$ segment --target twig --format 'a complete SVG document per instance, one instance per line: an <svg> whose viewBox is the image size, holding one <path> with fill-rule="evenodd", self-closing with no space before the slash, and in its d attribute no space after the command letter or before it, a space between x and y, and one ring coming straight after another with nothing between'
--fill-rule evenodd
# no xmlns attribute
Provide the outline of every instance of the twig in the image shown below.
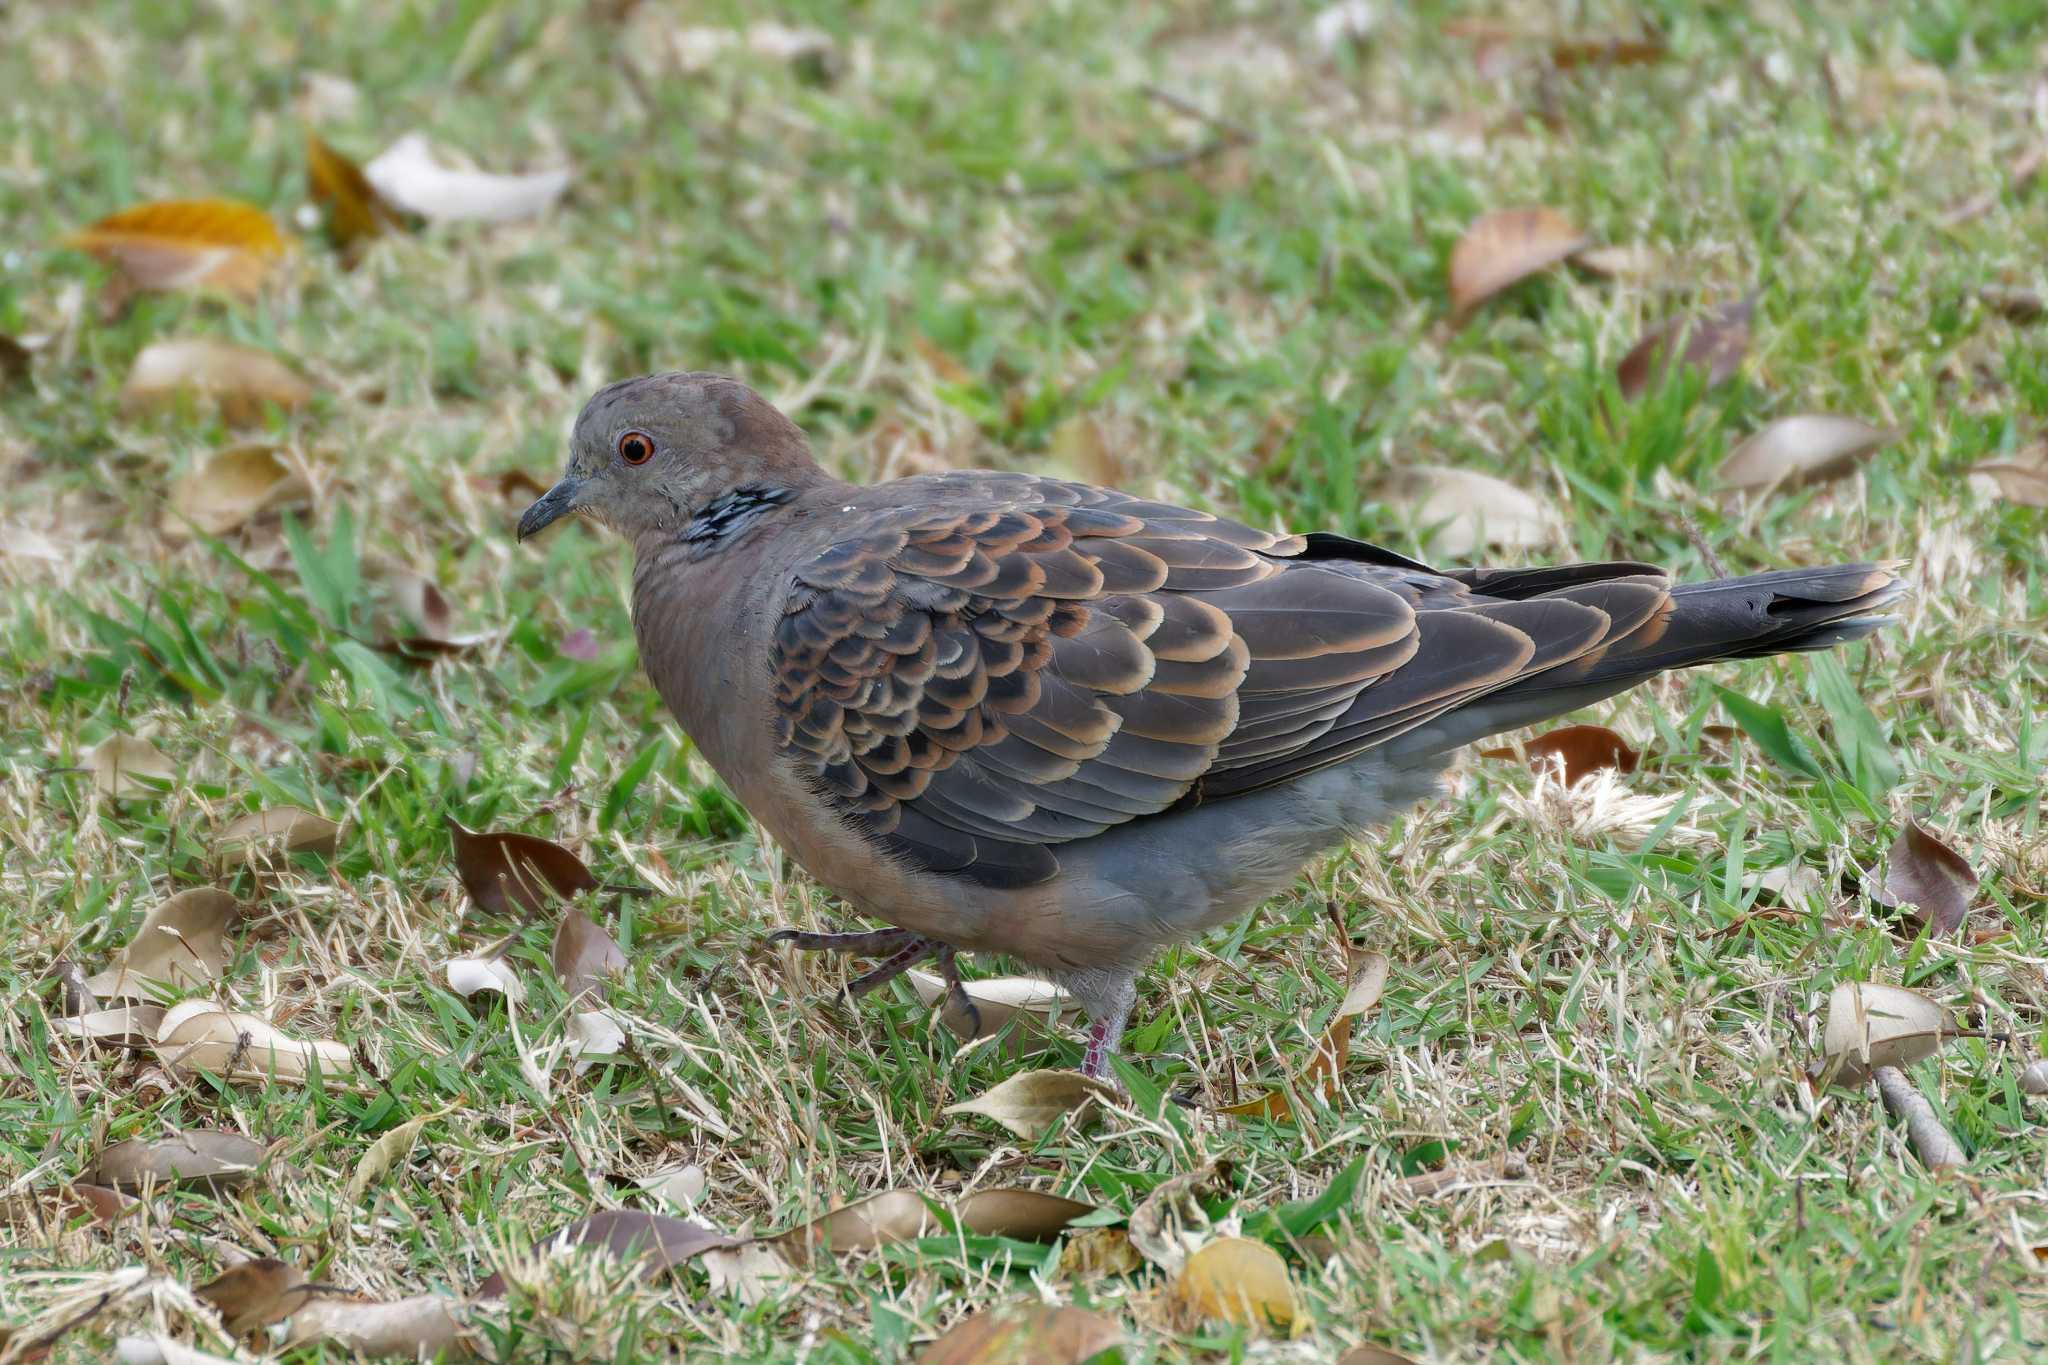
<svg viewBox="0 0 2048 1365"><path fill-rule="evenodd" d="M1217 134L1211 139L1190 148L1152 155L1084 177L1071 177L1026 187L1012 192L1019 197L1040 197L1066 193L1090 184L1106 184L1155 172L1178 169L1203 161L1233 147L1250 145L1258 140L1256 135L1244 126L1211 113L1183 97L1155 86L1147 85L1141 88L1146 96L1204 124Z"/></svg>
<svg viewBox="0 0 2048 1365"><path fill-rule="evenodd" d="M1871 1071L1887 1110L1895 1117L1904 1120L1910 1145L1928 1168L1937 1172L1967 1165L1965 1153L1943 1126L1931 1105L1898 1067L1878 1066Z"/></svg>
<svg viewBox="0 0 2048 1365"><path fill-rule="evenodd" d="M1226 141L1244 145L1256 141L1256 136L1244 126L1225 119L1202 108L1184 97L1157 86L1148 84L1141 88L1146 97L1199 121L1214 130Z"/></svg>
<svg viewBox="0 0 2048 1365"><path fill-rule="evenodd" d="M1681 527L1689 540L1717 580L1731 577L1730 571L1707 540L1701 527L1688 511L1679 507L1677 514Z"/></svg>

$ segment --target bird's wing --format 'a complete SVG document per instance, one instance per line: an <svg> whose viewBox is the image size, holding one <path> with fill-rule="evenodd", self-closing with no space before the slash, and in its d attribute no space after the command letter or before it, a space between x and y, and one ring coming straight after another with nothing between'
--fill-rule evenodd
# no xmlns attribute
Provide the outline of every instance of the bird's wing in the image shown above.
<svg viewBox="0 0 2048 1365"><path fill-rule="evenodd" d="M1482 692L1596 649L1619 629L1634 629L1665 598L1661 581L1606 579L1527 603L1476 596L1469 585L1373 547L1333 537L1277 536L1201 513L1078 484L1016 476L965 474L910 481L898 505L863 516L841 541L797 566L774 641L778 743L848 817L914 865L999 886L1032 885L1057 872L1056 846L1168 810L1180 801L1238 795L1341 761Z"/></svg>

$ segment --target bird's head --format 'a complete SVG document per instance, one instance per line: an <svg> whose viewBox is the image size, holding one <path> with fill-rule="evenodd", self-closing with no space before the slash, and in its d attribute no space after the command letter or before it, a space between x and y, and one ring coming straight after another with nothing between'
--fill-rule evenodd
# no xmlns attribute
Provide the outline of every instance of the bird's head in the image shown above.
<svg viewBox="0 0 2048 1365"><path fill-rule="evenodd" d="M521 515L516 534L523 541L569 513L588 515L630 538L687 534L704 515L737 497L773 502L790 496L822 478L799 427L739 381L713 374L677 372L645 376L611 384L590 398L576 421L565 476Z"/></svg>

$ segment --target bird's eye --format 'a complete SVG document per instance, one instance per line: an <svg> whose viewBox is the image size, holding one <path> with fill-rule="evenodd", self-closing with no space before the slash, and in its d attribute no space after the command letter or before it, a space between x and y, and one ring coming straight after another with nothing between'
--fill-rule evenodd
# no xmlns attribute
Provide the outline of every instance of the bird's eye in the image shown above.
<svg viewBox="0 0 2048 1365"><path fill-rule="evenodd" d="M618 437L617 450L620 457L628 465L640 465L646 463L654 455L654 446L652 440L646 434L636 431L629 431Z"/></svg>

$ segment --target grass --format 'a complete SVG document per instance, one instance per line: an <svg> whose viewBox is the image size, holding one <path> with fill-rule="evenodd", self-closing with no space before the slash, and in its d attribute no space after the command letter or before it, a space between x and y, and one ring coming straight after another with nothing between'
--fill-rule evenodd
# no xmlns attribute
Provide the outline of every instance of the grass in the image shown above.
<svg viewBox="0 0 2048 1365"><path fill-rule="evenodd" d="M1485 75L1447 5L1385 6L1365 41L1322 51L1306 6L816 6L783 16L831 34L828 61L730 52L686 70L674 34L743 18L664 4L11 7L0 20L0 73L15 96L0 185L0 333L41 337L30 382L0 392L0 1034L0 1321L41 1321L140 1264L155 1287L65 1337L61 1358L100 1359L112 1334L191 1321L176 1295L244 1253L282 1256L311 1278L377 1297L470 1289L509 1253L599 1206L657 1207L637 1178L688 1163L706 1175L696 1214L722 1229L782 1230L877 1189L1032 1185L1127 1213L1159 1182L1219 1157L1235 1170L1216 1210L1246 1221L1356 1177L1311 1244L1286 1244L1304 1315L1293 1342L1181 1318L1158 1272L1076 1281L1037 1247L958 1235L819 1264L752 1306L690 1268L646 1285L587 1266L543 1275L482 1328L486 1353L520 1359L724 1353L750 1359L899 1360L972 1308L1033 1297L1092 1305L1128 1329L1128 1359L1331 1358L1366 1340L1424 1358L2021 1358L2048 1343L2039 1154L2048 1119L2014 1079L2042 1040L2047 522L1964 475L2035 440L2048 410L2048 350L1978 290L2039 287L2048 193L2005 169L2038 138L2039 2L1648 9L1669 61L1548 73L1535 44L1506 76ZM579 530L516 547L506 473L551 480L581 399L612 377L671 366L735 372L786 403L834 466L863 478L955 464L1072 468L1073 418L1099 423L1118 480L1265 522L1344 531L1416 551L1415 526L1379 492L1402 465L1474 466L1562 504L1564 543L1505 557L1639 558L1708 573L1683 519L1735 571L1845 559L1910 559L1917 591L1900 626L1828 663L1765 661L1661 680L1600 710L1648 754L1596 812L1499 761L1467 766L1444 801L1328 862L1250 920L1168 954L1143 982L1122 1109L1032 1145L943 1110L1027 1064L936 1030L905 987L851 1009L830 1001L840 970L759 948L769 926L835 923L835 911L718 788L636 669L620 548ZM313 233L258 301L148 294L111 320L92 301L106 268L52 242L137 200L231 194L293 222L305 199L300 122L362 160L414 126L499 168L573 161L570 197L538 223L386 236L351 270ZM249 906L219 998L361 1049L383 1081L367 1089L234 1085L62 1038L47 972L62 957L99 968L169 891L217 881ZM497 997L453 995L441 964L489 938L455 881L443 816L572 844L603 878L656 890L600 909L631 964L612 1004L635 1023L636 1055L540 1085L521 1055L562 1035L544 924L521 931L511 956L530 989L516 1037ZM204 403L137 419L116 402L134 355L172 334L234 338L288 358L321 396L257 434L304 452L318 487L310 505L209 541L164 530L166 489L213 450L248 438ZM1871 1094L1804 1086L1830 987L1862 978L1909 984L1968 1010L1984 1030L1910 1071L1971 1158L1961 1174L1930 1176ZM236 1193L178 1189L111 1230L22 1213L112 1141L201 1125L277 1141L281 1169ZM1550 271L1448 327L1445 257L1477 213L1538 202L1662 262L1645 280ZM1710 471L1767 419L1806 410L1859 415L1898 434L1851 478L1744 502L1714 492ZM1334 1096L1281 1125L1205 1113L1299 1068L1342 989L1322 904L1395 966ZM1858 891L1910 813L1964 851L1984 879L1968 939L1917 940ZM1686 371L1623 406L1611 367L1648 325L1754 290L1758 314L1744 371L1712 391ZM260 876L221 857L214 836L236 813L285 803L345 821L338 853ZM370 647L403 630L393 570L429 575L489 644L418 669ZM147 733L181 773L161 796L111 800L77 769L92 744ZM1818 780L1719 733L1718 684L1761 705L1812 748ZM379 1134L430 1113L421 1144L347 1207L347 1180ZM1247 138L1172 169L1126 172L1215 135L1145 85L1217 111ZM1795 865L1823 874L1826 906L1778 913L1754 875ZM1592 4L1528 26L1594 37L1633 32L1636 8ZM1432 1193L1410 1178L1450 1162L1510 1173Z"/></svg>

